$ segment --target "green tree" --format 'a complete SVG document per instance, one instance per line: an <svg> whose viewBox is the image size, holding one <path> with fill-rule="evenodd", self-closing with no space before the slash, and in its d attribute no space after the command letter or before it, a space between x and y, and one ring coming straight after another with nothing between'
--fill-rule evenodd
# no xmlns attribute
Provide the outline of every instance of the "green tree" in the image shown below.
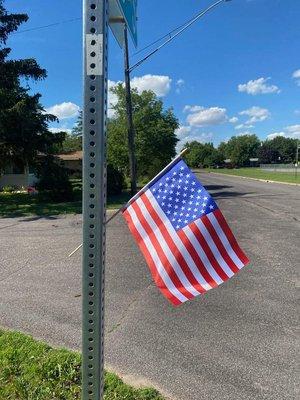
<svg viewBox="0 0 300 400"><path fill-rule="evenodd" d="M79 113L76 123L73 128L71 133L72 133L73 136L82 137L83 133L83 113L82 109Z"/></svg>
<svg viewBox="0 0 300 400"><path fill-rule="evenodd" d="M221 142L218 147L218 151L221 159L221 162L225 162L224 161L227 157L227 143L225 142Z"/></svg>
<svg viewBox="0 0 300 400"><path fill-rule="evenodd" d="M291 163L295 161L296 152L297 144L297 139L287 138L279 136L271 140L267 140L264 142L259 150L259 156L261 163Z"/></svg>
<svg viewBox="0 0 300 400"><path fill-rule="evenodd" d="M242 167L243 166L250 166L250 158L257 157L259 146L260 148L260 142L257 136L254 133L253 135L233 136L226 144L226 146L223 146L223 151L225 151L226 158L229 158L234 165Z"/></svg>
<svg viewBox="0 0 300 400"><path fill-rule="evenodd" d="M8 38L11 33L17 30L20 25L28 20L27 14L20 14L8 13L3 6L3 0L0 0L0 144L0 168L11 162L21 166L35 163L39 152L47 154L53 152L54 146L62 142L64 138L64 133L52 134L48 128L48 123L56 120L55 116L46 113L40 102L40 94L29 95L29 87L22 87L21 83L22 79L38 81L46 78L46 71L40 67L34 59L27 59L13 60L9 58L11 49L5 46Z"/></svg>
<svg viewBox="0 0 300 400"><path fill-rule="evenodd" d="M74 133L68 134L70 133L65 133L65 138L61 145L62 146L59 146L57 153L68 153L82 150L82 136L78 136L73 134Z"/></svg>
<svg viewBox="0 0 300 400"><path fill-rule="evenodd" d="M184 147L188 149L188 151L184 157L189 166L194 168L203 167L213 167L211 166L222 164L223 160L222 156L217 149L215 149L212 143L201 143L197 141L193 141L185 144Z"/></svg>
<svg viewBox="0 0 300 400"><path fill-rule="evenodd" d="M174 131L178 128L178 121L175 116L172 109L164 110L163 103L152 91L145 91L140 94L134 88L132 91L133 113L134 122L136 137L136 149L137 169L139 177L152 177L156 174L175 156L176 152L175 148L178 141ZM115 106L113 107L115 115L108 123L108 162L116 168L122 171L128 176L129 170L129 164L127 134L127 125L125 99L125 91L123 85L120 84L110 90L116 95L118 100Z"/></svg>

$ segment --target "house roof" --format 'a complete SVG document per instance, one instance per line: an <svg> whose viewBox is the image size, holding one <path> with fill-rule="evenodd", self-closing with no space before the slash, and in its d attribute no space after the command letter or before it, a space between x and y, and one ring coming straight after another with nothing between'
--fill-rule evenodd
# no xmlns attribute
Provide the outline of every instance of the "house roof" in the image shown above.
<svg viewBox="0 0 300 400"><path fill-rule="evenodd" d="M81 151L76 151L74 152L62 154L58 154L57 157L62 160L65 161L71 161L82 160L83 156L83 152Z"/></svg>

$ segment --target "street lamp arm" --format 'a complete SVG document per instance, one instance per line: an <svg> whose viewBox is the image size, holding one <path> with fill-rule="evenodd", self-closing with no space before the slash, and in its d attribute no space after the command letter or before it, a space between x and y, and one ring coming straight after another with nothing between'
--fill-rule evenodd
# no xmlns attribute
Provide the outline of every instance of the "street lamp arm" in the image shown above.
<svg viewBox="0 0 300 400"><path fill-rule="evenodd" d="M178 32L171 36L164 42L154 50L147 55L128 69L129 73L146 61L149 58L156 53L183 32L203 16L221 3L230 1L232 0L218 0L218 1L214 3L203 11L198 14L191 20L181 29Z"/></svg>

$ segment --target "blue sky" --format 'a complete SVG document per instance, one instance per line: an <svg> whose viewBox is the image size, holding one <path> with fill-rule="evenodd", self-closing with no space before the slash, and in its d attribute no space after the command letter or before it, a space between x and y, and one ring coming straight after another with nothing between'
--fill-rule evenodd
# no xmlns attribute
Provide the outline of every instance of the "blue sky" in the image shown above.
<svg viewBox="0 0 300 400"><path fill-rule="evenodd" d="M133 85L139 89L152 89L161 97L167 107L172 106L181 124L178 134L182 144L188 140L212 141L216 144L234 135L240 135L248 132L255 133L262 139L276 135L295 137L300 137L300 2L293 0L234 0L223 4L200 20L187 31L132 73ZM82 36L81 19L48 28L19 33L11 36L8 45L12 47L12 58L34 57L48 72L48 79L32 86L32 90L42 93L42 104L61 118L59 124L53 124L54 128L71 129L74 123L77 111L82 106ZM208 0L139 0L138 21L139 50L151 42L187 20L213 2ZM10 11L27 12L30 18L29 22L21 27L19 31L80 17L82 13L82 0L29 0L22 2L15 0L8 0L4 3ZM123 79L123 53L110 34L109 55L109 73L110 85ZM131 58L132 63L138 61L143 53ZM131 54L137 51L131 46Z"/></svg>

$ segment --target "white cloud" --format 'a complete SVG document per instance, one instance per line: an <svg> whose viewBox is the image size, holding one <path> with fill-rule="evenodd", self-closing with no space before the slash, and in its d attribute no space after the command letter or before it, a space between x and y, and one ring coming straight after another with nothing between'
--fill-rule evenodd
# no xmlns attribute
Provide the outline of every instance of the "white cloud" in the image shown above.
<svg viewBox="0 0 300 400"><path fill-rule="evenodd" d="M300 69L299 69L295 71L294 71L292 75L292 78L295 79L296 84L299 86L300 86Z"/></svg>
<svg viewBox="0 0 300 400"><path fill-rule="evenodd" d="M66 119L73 118L77 116L80 110L79 106L71 102L63 102L63 103L55 105L46 109L46 112L55 115L57 118L62 119Z"/></svg>
<svg viewBox="0 0 300 400"><path fill-rule="evenodd" d="M185 83L186 82L182 79L178 79L176 82L176 93L179 94L181 93L181 89L184 87Z"/></svg>
<svg viewBox="0 0 300 400"><path fill-rule="evenodd" d="M176 83L176 85L180 87L184 85L185 83L186 82L182 79L178 79Z"/></svg>
<svg viewBox="0 0 300 400"><path fill-rule="evenodd" d="M267 139L271 140L272 139L278 136L289 138L298 139L300 139L300 126L299 124L297 125L292 125L285 127L283 131L277 132L272 133L267 136Z"/></svg>
<svg viewBox="0 0 300 400"><path fill-rule="evenodd" d="M268 135L267 134L267 139L270 140L274 139L274 138L279 136L284 137L285 137L285 132L276 132L272 133Z"/></svg>
<svg viewBox="0 0 300 400"><path fill-rule="evenodd" d="M189 126L185 126L184 125L180 126L180 127L176 129L175 134L179 137L185 136L190 133L191 129L191 127Z"/></svg>
<svg viewBox="0 0 300 400"><path fill-rule="evenodd" d="M51 127L50 129L49 127L49 131L53 133L64 132L66 132L70 134L72 131L72 129L68 128L60 127L62 128Z"/></svg>
<svg viewBox="0 0 300 400"><path fill-rule="evenodd" d="M254 133L250 131L242 131L244 132L239 132L237 136L238 136L253 135Z"/></svg>
<svg viewBox="0 0 300 400"><path fill-rule="evenodd" d="M213 133L209 132L198 132L196 131L192 134L185 138L185 142L187 141L191 142L192 141L197 141L203 143L211 142L211 141L213 137Z"/></svg>
<svg viewBox="0 0 300 400"><path fill-rule="evenodd" d="M244 84L239 84L238 87L238 91L241 92L245 92L248 94L254 95L263 94L276 93L280 93L280 89L275 85L271 85L266 82L271 78L264 78L262 77L255 80L251 80Z"/></svg>
<svg viewBox="0 0 300 400"><path fill-rule="evenodd" d="M112 118L115 116L115 112L113 108L112 107L116 105L118 100L117 95L116 95L113 93L112 93L111 89L119 83L122 83L109 80L108 81L108 105L107 114L108 118Z"/></svg>
<svg viewBox="0 0 300 400"><path fill-rule="evenodd" d="M263 108L255 106L252 107L239 113L241 115L245 115L250 117L246 122L247 125L252 124L257 122L261 122L269 118L270 118L271 114L268 109Z"/></svg>
<svg viewBox="0 0 300 400"><path fill-rule="evenodd" d="M177 144L177 150L178 150L182 149L183 145L188 142L197 141L202 143L211 142L213 137L213 133L209 132L203 132L201 131L197 128L186 125L181 125L175 132L179 140Z"/></svg>
<svg viewBox="0 0 300 400"><path fill-rule="evenodd" d="M233 117L229 119L229 122L234 124L238 122L238 118L237 117Z"/></svg>
<svg viewBox="0 0 300 400"><path fill-rule="evenodd" d="M131 87L137 89L139 93L145 90L152 90L157 96L162 97L166 95L170 91L171 85L172 80L168 76L152 75L148 74L140 77L134 77L131 81ZM113 118L115 116L115 112L113 108L117 103L118 99L116 95L112 93L111 89L121 82L123 86L125 82L108 80L108 108L107 113L109 118Z"/></svg>
<svg viewBox="0 0 300 400"><path fill-rule="evenodd" d="M292 125L288 126L285 128L287 137L296 138L300 139L300 126L299 124L297 125Z"/></svg>
<svg viewBox="0 0 300 400"><path fill-rule="evenodd" d="M201 106L196 106L198 105L193 106L189 105L186 105L183 110L183 112L195 112L200 111L204 108Z"/></svg>
<svg viewBox="0 0 300 400"><path fill-rule="evenodd" d="M226 122L228 119L225 108L215 107L206 108L199 106L185 106L184 111L188 111L190 112L187 116L187 121L189 125L199 127L218 125Z"/></svg>
<svg viewBox="0 0 300 400"><path fill-rule="evenodd" d="M168 76L148 74L140 77L134 77L131 81L131 83L132 87L137 89L139 93L146 90L150 90L154 92L157 96L162 97L166 96L169 92L171 88L171 85L172 79Z"/></svg>
<svg viewBox="0 0 300 400"><path fill-rule="evenodd" d="M244 129L249 129L254 128L254 125L248 124L241 124L237 125L233 128L237 130Z"/></svg>

